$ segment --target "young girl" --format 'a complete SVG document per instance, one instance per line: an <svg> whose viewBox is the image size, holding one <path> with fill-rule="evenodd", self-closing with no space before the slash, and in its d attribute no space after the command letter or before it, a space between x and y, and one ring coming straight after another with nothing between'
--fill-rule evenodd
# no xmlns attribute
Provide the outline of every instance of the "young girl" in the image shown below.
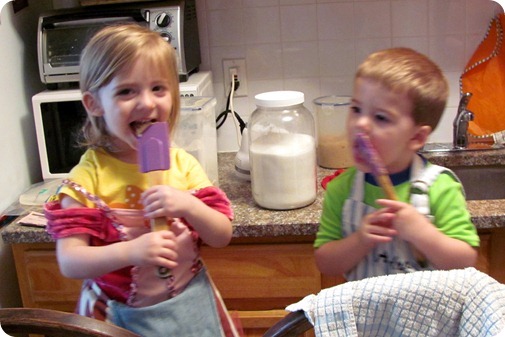
<svg viewBox="0 0 505 337"><path fill-rule="evenodd" d="M137 25L121 25L104 28L91 39L81 55L80 87L88 117L83 129L83 142L87 149L77 166L73 168L58 196L58 201L46 204L46 215L49 221L48 230L57 242L57 257L62 274L71 278L85 279L77 310L80 314L110 321L144 336L233 336L237 333L218 294L213 286L199 257L199 247L202 241L213 247L224 247L230 242L232 233L232 210L228 199L222 191L212 185L197 160L182 149L170 148L170 169L163 172L163 185L150 186L147 175L139 171L137 133L145 124L155 122L168 122L170 135L173 133L180 111L178 73L175 53L172 47L157 34ZM166 218L170 230L150 232L149 218ZM171 270L169 278L159 278L156 272L161 267Z"/></svg>

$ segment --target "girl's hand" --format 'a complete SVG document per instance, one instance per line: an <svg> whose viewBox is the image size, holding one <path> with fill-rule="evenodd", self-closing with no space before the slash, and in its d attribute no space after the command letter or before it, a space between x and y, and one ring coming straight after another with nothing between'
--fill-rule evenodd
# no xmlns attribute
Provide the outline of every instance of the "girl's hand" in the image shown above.
<svg viewBox="0 0 505 337"><path fill-rule="evenodd" d="M395 235L397 235L397 231L393 228L392 224L392 220L394 215L389 212L385 210L381 209L365 216L362 221L362 224L358 231L361 240L366 247L373 248L377 244L390 242Z"/></svg>
<svg viewBox="0 0 505 337"><path fill-rule="evenodd" d="M129 259L132 265L154 265L164 267L171 269L177 266L177 245L174 233L167 230L151 232L142 235L128 242L133 246L128 248Z"/></svg>
<svg viewBox="0 0 505 337"><path fill-rule="evenodd" d="M194 204L195 198L190 192L182 191L172 187L164 185L157 185L145 191L141 196L141 201L144 206L145 216L149 218L157 218L161 217L178 218L184 217Z"/></svg>
<svg viewBox="0 0 505 337"><path fill-rule="evenodd" d="M141 201L144 206L145 216L149 218L158 218L162 217L173 218L184 218L199 235L203 242L212 247L223 247L229 244L232 236L232 227L230 219L224 214L206 204L201 200L188 191L183 191L164 185L158 185L148 189L141 196Z"/></svg>
<svg viewBox="0 0 505 337"><path fill-rule="evenodd" d="M428 229L426 225L432 226L428 219L423 215L413 206L407 203L385 199L377 199L377 204L383 207L382 211L386 212L391 214L392 228L396 229L399 237L408 242L416 242L416 238L424 232L424 229Z"/></svg>

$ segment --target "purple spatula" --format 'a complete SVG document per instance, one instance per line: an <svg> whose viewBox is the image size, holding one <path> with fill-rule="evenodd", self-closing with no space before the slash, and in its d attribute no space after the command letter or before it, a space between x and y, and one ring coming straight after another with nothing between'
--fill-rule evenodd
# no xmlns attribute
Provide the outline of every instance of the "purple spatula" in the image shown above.
<svg viewBox="0 0 505 337"><path fill-rule="evenodd" d="M147 128L137 132L138 142L138 149L140 172L148 174L150 186L159 185L163 183L163 171L170 169L170 159L169 150L170 146L168 128L167 122L156 122L147 126ZM152 219L150 222L152 231L169 230L169 221L164 217ZM170 274L170 269L163 267L159 267L157 272L160 278L167 278Z"/></svg>

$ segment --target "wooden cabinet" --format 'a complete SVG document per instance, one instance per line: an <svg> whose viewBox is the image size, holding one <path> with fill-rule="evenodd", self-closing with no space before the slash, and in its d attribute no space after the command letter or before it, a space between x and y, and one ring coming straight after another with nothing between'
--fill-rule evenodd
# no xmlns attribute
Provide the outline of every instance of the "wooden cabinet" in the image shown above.
<svg viewBox="0 0 505 337"><path fill-rule="evenodd" d="M288 305L297 301L309 294L318 293L322 287L329 284L334 285L344 280L335 278L327 278L321 275L315 264L312 242L308 243L282 244L234 244L221 249L203 248L202 255L213 279L220 291L230 312L238 311L246 336L262 336L265 331L287 314L283 309ZM311 332L306 336L314 336Z"/></svg>
<svg viewBox="0 0 505 337"><path fill-rule="evenodd" d="M497 229L493 229L479 230L479 236L481 241L479 249L479 255L476 268L492 277L501 283L505 285L505 256L504 252L505 248L505 228L499 228Z"/></svg>
<svg viewBox="0 0 505 337"><path fill-rule="evenodd" d="M306 242L290 243L234 243L227 247L218 249L202 247L202 255L213 279L221 293L229 310L234 314L238 314L247 337L262 336L264 332L286 314L285 306L299 300L308 294L317 293L323 287L333 285L340 281L335 278L325 278L318 272L314 261L312 243L313 238L307 238ZM38 243L34 244L12 244L23 304L26 307L35 307L56 309L73 312L80 288L81 281L65 278L60 274L55 255L55 245L51 243ZM311 331L306 336L313 336Z"/></svg>
<svg viewBox="0 0 505 337"><path fill-rule="evenodd" d="M81 281L66 278L61 275L58 267L55 255L55 245L51 243L38 243L36 244L13 244L12 247L23 305L24 307L35 308L47 308L66 311L70 312L74 310L77 297L80 289Z"/></svg>
<svg viewBox="0 0 505 337"><path fill-rule="evenodd" d="M310 293L318 293L321 289L341 283L342 279L322 276L318 271L315 264L311 237L288 239L260 239L236 240L228 247L217 249L203 247L202 255L214 281L219 289L230 311L239 315L247 337L260 337L271 326L287 313L283 310L285 306L299 300ZM39 243L35 244L12 244L23 304L26 307L34 307L49 308L67 311L73 311L80 287L80 281L68 279L61 276L56 261L53 243ZM505 284L505 256L502 252L505 241L505 229L480 231L481 243L478 265L478 269L490 275ZM311 331L306 336L313 336Z"/></svg>

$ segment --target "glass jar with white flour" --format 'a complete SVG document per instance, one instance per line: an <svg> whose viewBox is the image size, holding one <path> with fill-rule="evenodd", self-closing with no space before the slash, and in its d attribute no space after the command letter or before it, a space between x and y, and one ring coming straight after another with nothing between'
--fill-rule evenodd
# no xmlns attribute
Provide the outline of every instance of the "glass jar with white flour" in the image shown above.
<svg viewBox="0 0 505 337"><path fill-rule="evenodd" d="M311 112L304 107L304 93L295 91L275 91L258 94L254 97L257 108L251 115L248 126L250 148L249 149L249 157L251 169L251 184L254 201L260 206L268 209L283 210L295 209L309 205L316 199L317 188L315 122Z"/></svg>

